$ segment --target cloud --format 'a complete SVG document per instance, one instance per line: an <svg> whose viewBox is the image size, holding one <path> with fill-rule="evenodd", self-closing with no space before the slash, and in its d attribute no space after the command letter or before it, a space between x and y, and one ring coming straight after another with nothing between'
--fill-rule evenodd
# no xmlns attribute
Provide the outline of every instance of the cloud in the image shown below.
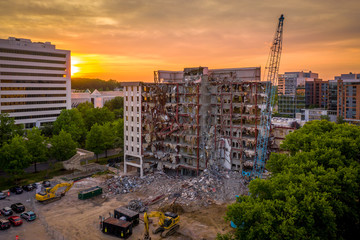
<svg viewBox="0 0 360 240"><path fill-rule="evenodd" d="M307 61L301 56L310 56L321 63L323 56L333 56L345 55L352 60L360 46L360 16L358 12L360 4L357 0L338 1L332 0L289 0L285 1L275 0L270 1L234 0L223 1L219 0L131 0L73 0L69 1L59 0L46 1L38 0L13 0L0 2L0 39L12 36L31 39L35 41L51 41L60 48L71 49L73 53L101 56L113 56L113 65L123 66L123 61L115 56L122 56L126 59L137 59L139 69L134 76L121 75L121 81L127 77L143 79L146 77L141 73L142 66L149 56L162 61L153 61L154 69L160 68L207 64L212 67L228 65L228 67L255 66L264 65L276 26L277 20L281 13L285 14L283 59L302 62L288 62L282 61L280 70L295 66L307 66ZM327 74L332 75L336 71L346 71L345 67L337 68L338 62L326 62L328 66ZM118 78L119 73L106 73ZM286 55L299 56L287 58Z"/></svg>

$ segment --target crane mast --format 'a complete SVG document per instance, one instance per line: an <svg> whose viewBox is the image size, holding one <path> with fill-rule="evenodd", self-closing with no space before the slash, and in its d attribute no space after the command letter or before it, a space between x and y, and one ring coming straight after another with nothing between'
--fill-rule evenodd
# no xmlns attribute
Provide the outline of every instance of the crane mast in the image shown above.
<svg viewBox="0 0 360 240"><path fill-rule="evenodd" d="M251 178L249 179L253 179L258 177L261 178L263 173L268 153L268 146L271 127L271 118L272 108L274 104L276 87L281 55L282 48L283 28L284 16L281 14L272 44L269 59L265 68L268 74L263 74L267 77L266 82L266 92L267 98L264 107L261 112L260 122L260 126L257 138L256 153L253 164L253 168L251 172L247 172L243 171L243 175Z"/></svg>

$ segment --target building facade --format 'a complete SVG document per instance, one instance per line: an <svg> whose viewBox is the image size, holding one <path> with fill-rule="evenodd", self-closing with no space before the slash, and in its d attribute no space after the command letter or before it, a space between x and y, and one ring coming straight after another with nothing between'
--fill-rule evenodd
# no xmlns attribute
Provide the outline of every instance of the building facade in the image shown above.
<svg viewBox="0 0 360 240"><path fill-rule="evenodd" d="M211 165L220 165L228 169L240 170L251 170L256 150L256 143L258 131L260 124L261 109L266 108L266 82L260 82L260 68L210 69L203 67L197 68L186 68L182 71L156 71L155 83L124 83L125 111L124 109L125 147L124 161L125 169L130 166L139 168L140 174L149 167L177 171L183 174L195 174ZM141 137L139 143L137 136Z"/></svg>
<svg viewBox="0 0 360 240"><path fill-rule="evenodd" d="M55 121L62 109L71 109L71 86L70 51L57 49L49 42L32 42L28 39L20 39L11 37L7 39L0 39L0 113L5 113L14 118L16 124L24 124L25 128L40 127L43 123Z"/></svg>
<svg viewBox="0 0 360 240"><path fill-rule="evenodd" d="M328 81L324 81L321 79L312 79L314 80L309 80L305 82L305 103L306 107L311 107L311 106L319 108L327 108L328 106L328 101L329 83Z"/></svg>
<svg viewBox="0 0 360 240"><path fill-rule="evenodd" d="M354 123L359 124L360 122L360 79L349 79L343 80L339 79L341 80L337 80L337 116L341 116L345 121Z"/></svg>
<svg viewBox="0 0 360 240"><path fill-rule="evenodd" d="M72 90L71 93L71 104L72 108L78 107L77 106L81 103L88 102L93 104L95 108L97 107L102 108L106 102L111 100L117 97L123 97L123 91L99 91L95 89L92 93L88 90L84 91L80 91Z"/></svg>

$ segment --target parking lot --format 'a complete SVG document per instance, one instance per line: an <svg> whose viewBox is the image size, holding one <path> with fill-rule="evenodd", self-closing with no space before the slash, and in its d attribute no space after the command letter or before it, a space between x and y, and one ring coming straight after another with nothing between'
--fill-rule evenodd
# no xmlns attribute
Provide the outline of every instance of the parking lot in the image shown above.
<svg viewBox="0 0 360 240"><path fill-rule="evenodd" d="M23 224L19 226L12 226L6 230L0 230L0 239L9 240L15 240L17 235L19 240L46 240L51 239L47 233L45 228L37 218L35 221L29 222L23 219ZM10 196L5 199L0 200L0 209L6 207L10 207L12 204L20 202L25 206L25 211L33 210L37 215L37 213L33 208L33 203L35 195L35 190L28 192L25 191L21 194L10 193ZM13 216L20 216L20 213L13 213L12 217ZM3 220L8 218L4 216L0 216Z"/></svg>

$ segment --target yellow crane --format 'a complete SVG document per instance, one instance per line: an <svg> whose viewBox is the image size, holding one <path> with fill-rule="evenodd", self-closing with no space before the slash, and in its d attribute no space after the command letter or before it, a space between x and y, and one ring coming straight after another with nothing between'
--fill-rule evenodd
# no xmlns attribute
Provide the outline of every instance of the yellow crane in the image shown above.
<svg viewBox="0 0 360 240"><path fill-rule="evenodd" d="M175 233L180 226L178 224L180 220L180 218L177 214L169 212L165 212L165 213L161 212L153 211L155 212L150 212L149 214L145 212L144 215L144 223L145 227L144 240L151 240L151 238L149 234L149 218L154 217L158 217L159 221L159 223L158 221L159 227L152 232L155 234L160 233L160 236L164 238L169 236Z"/></svg>
<svg viewBox="0 0 360 240"><path fill-rule="evenodd" d="M58 184L51 188L45 188L45 191L43 191L39 193L37 193L35 197L37 201L44 203L47 203L52 202L58 200L63 196L65 195L65 193L69 191L72 186L73 186L74 182L70 183L65 183L67 182ZM58 189L66 187L64 190L58 192Z"/></svg>

